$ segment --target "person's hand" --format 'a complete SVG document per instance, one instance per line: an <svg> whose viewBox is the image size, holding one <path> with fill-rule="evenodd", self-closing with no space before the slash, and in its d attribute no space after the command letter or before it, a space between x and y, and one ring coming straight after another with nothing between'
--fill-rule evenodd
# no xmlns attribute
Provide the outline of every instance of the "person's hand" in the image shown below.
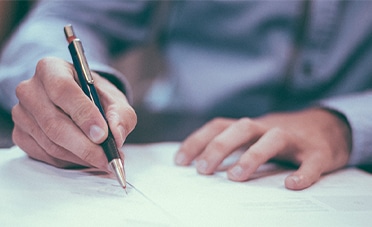
<svg viewBox="0 0 372 227"><path fill-rule="evenodd" d="M82 166L89 167L95 167L107 171L108 164L102 148L98 145L104 141L108 134L107 124L97 108L83 92L79 86L73 65L62 60L49 57L39 61L34 75L31 79L21 82L15 91L20 102L11 110L14 123L13 142L26 152L30 157L61 168L66 168ZM122 146L126 137L134 128L137 120L135 112L128 103L123 93L107 80L94 73L95 85L111 129L118 147Z"/></svg>
<svg viewBox="0 0 372 227"><path fill-rule="evenodd" d="M285 185L288 189L299 190L310 186L319 179L322 174L328 173L344 166L348 161L351 148L351 132L347 122L334 113L323 109L312 109L304 111L291 113L281 113L271 114L255 119L243 118L238 120L221 118L214 119L192 134L184 141L175 157L176 165L189 165L195 159L197 171L202 174L213 174L225 158L235 150L242 147L248 147L236 163L231 166L227 171L228 178L234 181L245 181L249 179L250 175L256 171L259 166L272 159L289 162L299 166L298 170L293 173L285 179Z"/></svg>

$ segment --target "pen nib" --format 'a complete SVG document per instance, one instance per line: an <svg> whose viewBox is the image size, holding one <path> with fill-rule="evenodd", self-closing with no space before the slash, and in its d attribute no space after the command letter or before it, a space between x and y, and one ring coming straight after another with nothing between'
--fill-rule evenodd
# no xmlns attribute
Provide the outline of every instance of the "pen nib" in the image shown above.
<svg viewBox="0 0 372 227"><path fill-rule="evenodd" d="M128 195L128 193L126 189L126 187L123 187L124 190L127 195Z"/></svg>
<svg viewBox="0 0 372 227"><path fill-rule="evenodd" d="M123 188L125 191L126 189L126 184L124 168L122 163L120 159L114 159L110 162L110 166L113 171L115 174L120 184Z"/></svg>

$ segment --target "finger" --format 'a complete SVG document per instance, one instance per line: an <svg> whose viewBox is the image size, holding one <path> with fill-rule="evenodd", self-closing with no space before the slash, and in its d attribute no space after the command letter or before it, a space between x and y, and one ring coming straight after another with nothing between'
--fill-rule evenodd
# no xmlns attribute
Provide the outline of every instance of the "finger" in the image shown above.
<svg viewBox="0 0 372 227"><path fill-rule="evenodd" d="M254 144L243 154L236 164L229 169L227 173L228 174L228 178L234 181L244 181L249 179L250 175L256 171L259 166L265 163L270 159L282 151L287 150L293 149L293 140L290 135L278 128L274 128L269 130Z"/></svg>
<svg viewBox="0 0 372 227"><path fill-rule="evenodd" d="M64 111L79 127L90 140L95 143L98 144L103 142L107 136L107 125L104 119L98 109L83 92L77 83L73 80L73 76L75 73L73 66L61 60L53 58L47 58L40 61L37 66L35 75L40 75L38 78L45 90L47 95L53 103ZM66 75L71 75L71 77L67 77ZM57 64L60 67L56 67Z"/></svg>
<svg viewBox="0 0 372 227"><path fill-rule="evenodd" d="M264 133L264 128L250 119L248 118L243 118L233 123L222 132L218 135L210 142L202 153L197 159L196 167L198 172L204 174L209 174L213 173L226 157L238 148L244 145L250 146L253 143Z"/></svg>
<svg viewBox="0 0 372 227"><path fill-rule="evenodd" d="M310 186L320 179L320 177L324 171L324 166L322 160L322 158L319 158L315 156L313 156L313 157L305 159L301 165L299 169L285 179L285 184L286 188L293 190L301 190L306 188Z"/></svg>
<svg viewBox="0 0 372 227"><path fill-rule="evenodd" d="M118 108L114 107L108 111L106 116L112 133L116 142L116 144L118 148L122 147L126 139L126 138L129 134L134 128L135 124L136 126L137 119L136 115L134 111L131 107L116 109Z"/></svg>
<svg viewBox="0 0 372 227"><path fill-rule="evenodd" d="M187 138L185 140L181 145L175 157L175 163L179 165L189 165L195 158L197 156L204 150L207 145L214 137L220 133L234 121L230 119L217 118L209 122L199 129L193 133Z"/></svg>
<svg viewBox="0 0 372 227"><path fill-rule="evenodd" d="M122 92L118 90L115 86L105 79L97 76L97 90L98 94L102 97L101 100L106 116L108 122L112 133L113 134L118 148L122 146L126 138L129 134L134 128L137 122L137 117L135 112L133 108L129 104L126 98Z"/></svg>
<svg viewBox="0 0 372 227"><path fill-rule="evenodd" d="M15 126L13 130L13 139L15 144L16 144L32 158L60 168L71 168L76 167L76 164L72 163L62 160L60 160L50 155L41 147L38 144L32 137L23 132L16 126Z"/></svg>
<svg viewBox="0 0 372 227"><path fill-rule="evenodd" d="M75 163L82 166L91 166L90 164L82 160L75 155L64 148L56 144L49 140L49 139L43 132L34 120L20 104L17 104L12 110L12 114L13 120L17 128L18 133L12 134L18 142L19 141L18 136L25 136L22 134L26 134L33 138L33 140L43 149L39 149L36 151L46 152L49 156L65 161L69 163ZM24 145L25 142L21 140ZM29 149L27 148L24 150L26 151Z"/></svg>
<svg viewBox="0 0 372 227"><path fill-rule="evenodd" d="M73 153L81 159L93 166L102 169L107 169L107 161L101 147L91 142L69 117L57 107L53 105L47 97L44 91L37 86L35 80L30 80L32 81L23 82L18 86L16 92L22 106L30 113L46 136L54 143Z"/></svg>

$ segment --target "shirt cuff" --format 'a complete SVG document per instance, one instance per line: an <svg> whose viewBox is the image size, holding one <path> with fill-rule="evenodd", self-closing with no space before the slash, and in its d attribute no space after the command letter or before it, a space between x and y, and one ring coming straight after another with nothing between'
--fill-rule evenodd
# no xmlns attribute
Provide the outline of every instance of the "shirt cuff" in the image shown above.
<svg viewBox="0 0 372 227"><path fill-rule="evenodd" d="M372 102L372 90L367 92L361 93L340 97L327 99L320 102L321 106L338 112L342 114L346 119L350 125L352 137L352 147L350 157L348 163L349 166L372 164L372 105L370 105Z"/></svg>

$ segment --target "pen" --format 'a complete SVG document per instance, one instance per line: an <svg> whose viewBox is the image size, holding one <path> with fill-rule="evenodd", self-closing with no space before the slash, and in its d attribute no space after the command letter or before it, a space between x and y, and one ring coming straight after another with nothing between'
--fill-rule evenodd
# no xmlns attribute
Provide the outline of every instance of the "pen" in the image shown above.
<svg viewBox="0 0 372 227"><path fill-rule="evenodd" d="M80 84L83 91L91 100L97 107L104 118L108 126L108 137L101 145L103 149L108 160L109 164L111 168L114 172L120 184L126 192L126 183L124 167L123 163L120 157L118 149L111 131L106 117L103 109L100 102L98 95L94 85L94 81L85 56L83 47L81 41L76 37L71 24L64 27L65 36L69 44L68 46L73 62L75 69L77 73Z"/></svg>

